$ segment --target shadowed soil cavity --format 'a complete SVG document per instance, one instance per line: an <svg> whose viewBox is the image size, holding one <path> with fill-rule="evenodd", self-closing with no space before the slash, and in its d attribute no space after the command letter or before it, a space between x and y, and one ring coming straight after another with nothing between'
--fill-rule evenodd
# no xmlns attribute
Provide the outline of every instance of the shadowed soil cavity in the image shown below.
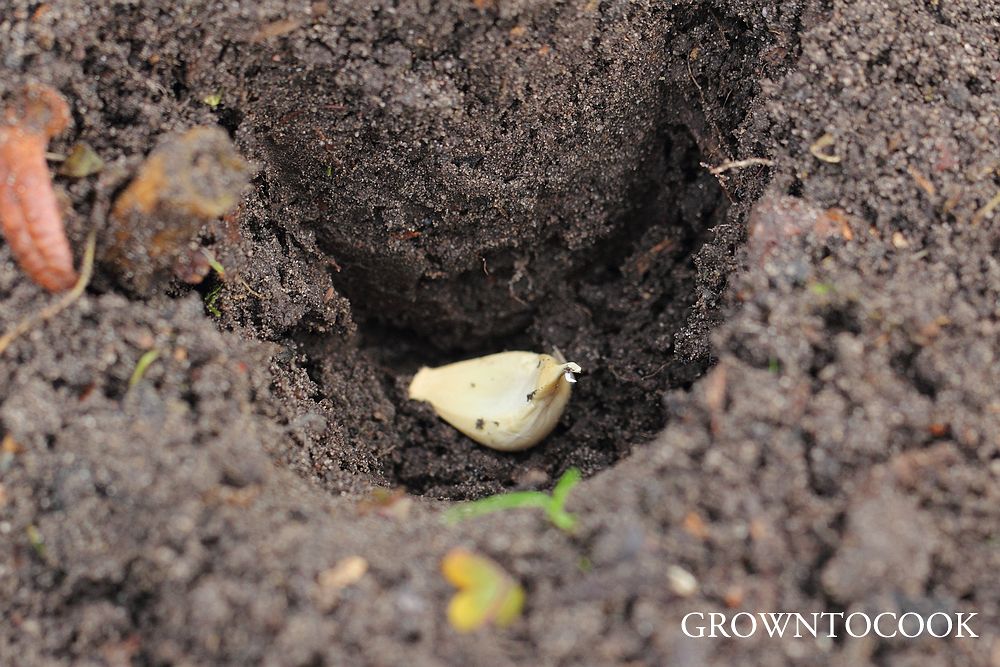
<svg viewBox="0 0 1000 667"><path fill-rule="evenodd" d="M342 341L316 332L295 335L302 367L321 398L308 408L327 422L337 420L359 435L377 430L371 439L357 438L346 465L363 467L377 481L434 497L475 497L514 487L546 487L563 470L574 465L591 475L653 438L664 422L663 390L689 384L709 363L703 349L685 342L704 334L693 330L707 315L695 310L697 271L693 262L710 229L723 220L727 206L716 181L698 166L699 155L692 139L682 133L675 141L659 142L655 174L662 188L644 194L635 210L608 224L610 235L576 253L585 256L581 266L568 265L557 241L546 242L542 250L492 252L476 260L474 268L442 286L475 299L511 302L521 311L512 332L495 329L487 319L475 336L453 344L454 322L423 322L425 335L405 328L388 305L368 302L358 314L357 347L345 358ZM407 400L406 386L419 365L434 365L508 349L561 351L586 369L574 393L562 425L538 447L516 455L480 447L437 418L430 406ZM306 446L323 460L342 448L324 433ZM357 374L345 377L344 365L358 366ZM430 308L418 300L407 307L416 310ZM353 407L346 420L341 412L344 404Z"/></svg>

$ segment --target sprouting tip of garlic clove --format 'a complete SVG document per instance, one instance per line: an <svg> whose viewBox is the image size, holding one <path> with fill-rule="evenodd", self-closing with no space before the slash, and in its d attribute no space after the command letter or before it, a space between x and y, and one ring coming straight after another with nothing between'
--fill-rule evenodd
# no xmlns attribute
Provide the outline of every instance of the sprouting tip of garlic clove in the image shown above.
<svg viewBox="0 0 1000 667"><path fill-rule="evenodd" d="M435 368L422 368L413 379L409 387L409 398L429 402L439 416L464 434L483 445L501 451L518 451L534 446L552 431L560 419L571 393L571 384L576 382L575 373L581 373L580 366L572 362L562 362L549 355L520 351L510 351L458 362Z"/></svg>

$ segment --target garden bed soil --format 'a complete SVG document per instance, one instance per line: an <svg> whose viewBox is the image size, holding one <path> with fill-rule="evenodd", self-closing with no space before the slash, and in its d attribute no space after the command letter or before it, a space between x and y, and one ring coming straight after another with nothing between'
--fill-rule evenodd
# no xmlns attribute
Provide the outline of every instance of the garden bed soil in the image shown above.
<svg viewBox="0 0 1000 667"><path fill-rule="evenodd" d="M106 162L98 176L55 179L78 261L90 229L98 232L98 265L89 290L77 303L16 339L0 358L0 611L0 663L13 665L626 664L1000 665L1000 347L1000 212L990 209L1000 186L1000 15L994 2L587 2L305 3L265 2L14 3L0 13L0 95L9 102L26 81L48 82L71 102L74 125L48 147L56 155L87 141ZM222 127L254 168L238 210L192 239L226 268L194 286L159 272L137 288L133 271L108 250L121 223L107 212L150 152L196 124ZM538 448L510 455L476 446L405 395L417 369L505 349L558 350L585 368L560 427ZM708 640L685 637L679 621L689 611L976 612L977 639ZM451 589L438 569L443 555L458 545L491 556L528 591L524 616L508 629L460 635L445 620ZM569 497L578 530L564 534L532 510L508 511L449 525L441 514L455 502L516 489L547 489L573 465L587 477ZM5 330L53 301L17 269L5 244L0 249L0 323ZM353 557L365 559L366 573L342 589L320 574Z"/></svg>

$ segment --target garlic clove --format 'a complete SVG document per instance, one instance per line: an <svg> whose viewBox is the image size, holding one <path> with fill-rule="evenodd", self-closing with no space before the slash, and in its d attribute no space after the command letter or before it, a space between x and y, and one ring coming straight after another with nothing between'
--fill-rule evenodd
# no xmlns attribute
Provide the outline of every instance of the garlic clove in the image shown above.
<svg viewBox="0 0 1000 667"><path fill-rule="evenodd" d="M582 372L580 366L571 362L561 362L549 355L520 351L510 351L467 360L435 368L422 368L413 379L409 387L409 398L429 402L440 417L472 439L488 447L502 451L519 451L535 445L551 432L559 421L571 394L571 384L576 382L574 374Z"/></svg>

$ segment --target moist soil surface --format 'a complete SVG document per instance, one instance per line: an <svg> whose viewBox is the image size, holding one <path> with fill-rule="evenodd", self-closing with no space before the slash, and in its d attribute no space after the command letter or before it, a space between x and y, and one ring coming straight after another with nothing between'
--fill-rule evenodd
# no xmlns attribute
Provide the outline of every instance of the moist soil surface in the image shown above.
<svg viewBox="0 0 1000 667"><path fill-rule="evenodd" d="M98 175L54 178L78 263L91 230L98 234L95 276L80 300L18 337L0 356L0 665L681 664L1000 665L1000 269L1000 10L992 0L853 2L587 2L459 0L444 2L7 2L0 12L0 96L10 105L28 81L58 88L73 109L73 127L49 143L53 172L77 142L87 142L106 163ZM417 369L506 349L560 352L585 368L559 428L536 449L508 455L473 444L405 394ZM181 151L181 133L197 125L221 127L252 166L252 180L226 218L201 224L172 212L126 221L109 212L150 153L189 155L204 170L205 146ZM976 639L821 639L696 639L683 635L680 620L689 612L975 612ZM509 628L458 634L444 615L453 590L440 573L441 558L456 546L490 556L526 588L525 613ZM569 497L576 530L561 532L536 510L512 510L448 524L442 514L456 502L513 490L548 489L571 466L586 476ZM3 244L0 248L0 324L7 330L56 299L26 279ZM224 189L242 181L220 174L206 179ZM172 275L164 256L189 261ZM130 258L108 250L125 238Z"/></svg>

